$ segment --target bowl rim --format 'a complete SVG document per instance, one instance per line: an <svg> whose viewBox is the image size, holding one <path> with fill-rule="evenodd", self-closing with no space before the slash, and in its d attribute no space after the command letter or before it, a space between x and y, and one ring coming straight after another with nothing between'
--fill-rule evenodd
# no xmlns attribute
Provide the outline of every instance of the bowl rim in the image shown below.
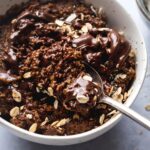
<svg viewBox="0 0 150 150"><path fill-rule="evenodd" d="M10 130L22 133L24 135L29 136L33 138L43 139L48 140L67 140L71 140L75 139L80 138L80 139L94 134L101 131L115 123L121 119L122 115L121 113L118 113L115 117L110 119L109 121L98 127L90 130L83 133L73 135L61 136L53 135L55 136L49 135L45 135L29 132L29 131L22 128L16 126L12 124L4 119L0 117L0 125L1 125L10 129ZM133 95L132 93L127 100L125 104L128 107L130 107L135 100L138 95L140 90L141 90L146 74L148 63L148 59L147 52L146 48L145 41L142 34L134 20L128 13L122 5L116 0L115 2L117 3L119 7L120 7L127 13L129 18L132 20L138 31L143 43L142 42L143 48L143 54L144 60L142 61L143 67L143 71L140 77L140 85L139 83L137 88L136 86L136 90L133 90ZM132 95L132 100L131 98L130 100L131 96ZM132 85L131 90L133 87Z"/></svg>
<svg viewBox="0 0 150 150"><path fill-rule="evenodd" d="M150 21L150 12L149 14L144 4L144 1L142 0L136 0L137 5L140 10L147 20Z"/></svg>

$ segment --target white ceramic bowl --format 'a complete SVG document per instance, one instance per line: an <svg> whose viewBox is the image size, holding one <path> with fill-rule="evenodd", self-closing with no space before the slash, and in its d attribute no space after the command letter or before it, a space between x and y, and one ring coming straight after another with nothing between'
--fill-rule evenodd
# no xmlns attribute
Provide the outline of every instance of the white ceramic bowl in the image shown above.
<svg viewBox="0 0 150 150"><path fill-rule="evenodd" d="M133 48L136 49L137 59L136 78L134 83L132 87L133 91L127 101L126 105L129 106L133 103L135 99L138 94L143 82L145 76L147 64L147 57L145 45L142 37L136 25L133 21L129 14L121 7L118 1L114 0L87 0L87 2L91 2L94 6L99 7L103 7L108 17L109 22L109 26L113 27L119 31L124 31L124 33L126 37L131 43ZM97 128L81 134L69 136L46 136L33 133L31 133L23 129L17 127L13 125L1 118L0 117L0 122L2 126L3 126L12 132L16 135L24 139L43 144L52 145L69 145L84 142L95 138L103 134L109 130L115 125L118 123L121 118L122 114L118 114L116 117L108 121L108 122L101 126ZM9 8L7 7L16 4L14 3L19 3L23 1L24 0L10 0L12 1L6 0L0 0L0 14L2 14Z"/></svg>

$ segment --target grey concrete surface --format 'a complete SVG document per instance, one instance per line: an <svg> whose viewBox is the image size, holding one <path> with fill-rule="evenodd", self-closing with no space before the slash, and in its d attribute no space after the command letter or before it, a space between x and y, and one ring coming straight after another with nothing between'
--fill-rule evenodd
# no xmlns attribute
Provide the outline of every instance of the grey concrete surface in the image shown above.
<svg viewBox="0 0 150 150"><path fill-rule="evenodd" d="M92 141L78 145L68 146L59 147L51 146L46 146L33 143L23 140L13 135L6 130L4 128L0 127L0 150L80 150L78 149L85 150L92 150L90 149L97 150L150 150L150 132L143 128L138 125L129 119L125 117L120 121L121 122L117 125L111 130L102 136L97 138ZM150 59L150 28L142 21L141 17L138 13L137 8L135 4L135 0L118 0L128 11L138 24L144 36L146 42L148 53L149 61ZM146 104L150 104L150 67L149 65L148 69L145 82L141 91L135 102L132 106L133 109L137 110L137 111L150 119L150 112L146 112L144 108Z"/></svg>

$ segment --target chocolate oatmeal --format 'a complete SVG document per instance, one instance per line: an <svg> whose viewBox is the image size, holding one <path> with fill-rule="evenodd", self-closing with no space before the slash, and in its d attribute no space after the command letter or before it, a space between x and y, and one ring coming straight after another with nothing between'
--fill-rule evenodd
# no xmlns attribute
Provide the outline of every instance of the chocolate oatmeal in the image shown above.
<svg viewBox="0 0 150 150"><path fill-rule="evenodd" d="M88 73L84 63L87 63L96 69L102 78L104 86L104 90L107 95L122 103L126 101L131 92L130 88L135 78L135 55L129 43L122 34L111 28L107 24L107 19L101 8L97 9L89 4L85 4L81 1L60 0L48 2L41 2L37 0L33 0L20 6L15 6L7 12L5 16L1 17L0 24L0 109L1 117L15 125L31 132L47 135L71 135L85 132L100 126L117 114L116 110L100 102L102 94L100 90L100 85L94 82L92 77Z"/></svg>

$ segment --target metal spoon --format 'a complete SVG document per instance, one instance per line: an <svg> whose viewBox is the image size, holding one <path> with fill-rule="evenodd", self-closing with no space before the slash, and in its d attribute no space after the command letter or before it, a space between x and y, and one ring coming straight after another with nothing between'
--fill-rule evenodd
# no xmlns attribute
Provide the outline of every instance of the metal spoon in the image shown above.
<svg viewBox="0 0 150 150"><path fill-rule="evenodd" d="M124 104L120 103L105 95L103 88L103 83L101 78L97 71L92 67L89 65L85 63L86 69L87 67L87 71L93 78L93 80L101 85L102 85L103 98L100 101L100 102L105 103L113 107L118 110L122 113L138 123L149 130L150 130L150 121L139 114L130 108L126 107Z"/></svg>

